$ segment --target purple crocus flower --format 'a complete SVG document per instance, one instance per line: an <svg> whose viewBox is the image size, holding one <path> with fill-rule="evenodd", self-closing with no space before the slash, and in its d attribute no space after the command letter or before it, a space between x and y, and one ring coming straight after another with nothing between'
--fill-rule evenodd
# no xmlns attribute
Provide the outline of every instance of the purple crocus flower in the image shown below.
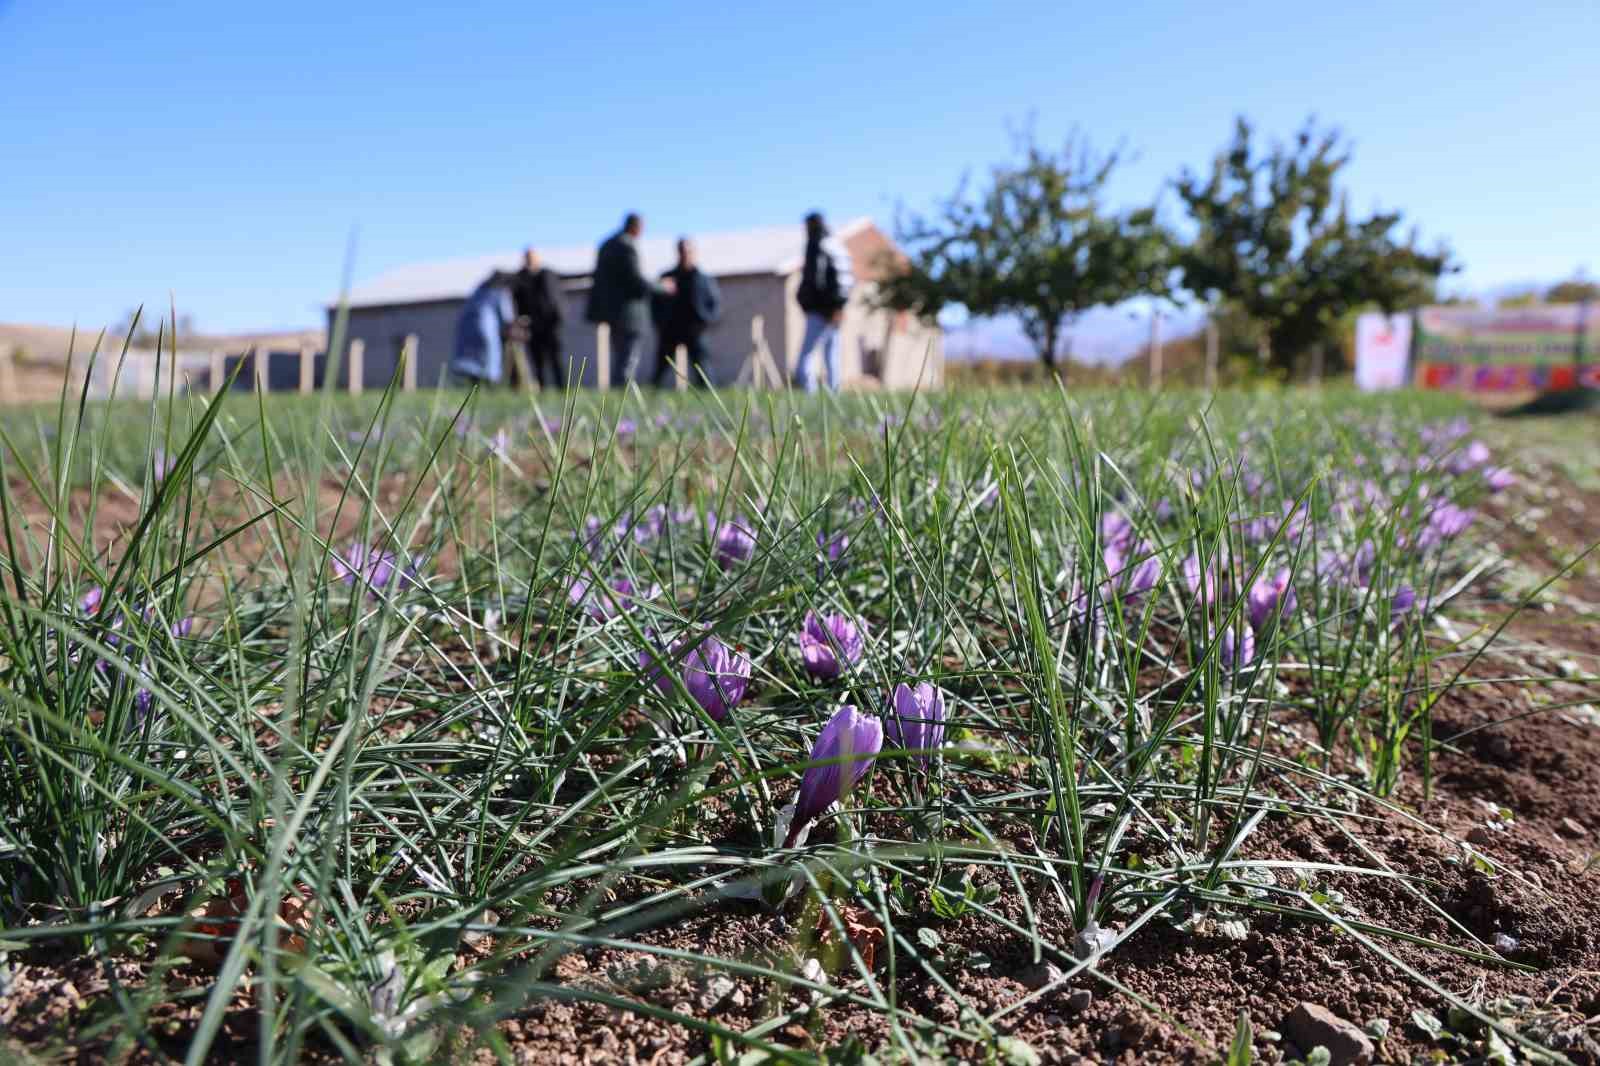
<svg viewBox="0 0 1600 1066"><path fill-rule="evenodd" d="M1483 466L1489 462L1491 455L1489 448L1480 440L1473 440L1459 453L1455 456L1450 465L1451 471L1456 474L1464 474Z"/></svg>
<svg viewBox="0 0 1600 1066"><path fill-rule="evenodd" d="M596 585L581 577L573 579L568 588L569 599L574 606L579 607L597 621L603 621L629 610L634 606L636 599L652 599L661 594L661 587L656 583L640 594L634 582L628 577L616 577L607 584Z"/></svg>
<svg viewBox="0 0 1600 1066"><path fill-rule="evenodd" d="M87 615L96 613L101 605L103 598L103 590L101 586L96 585L91 587L79 598L78 605L80 612Z"/></svg>
<svg viewBox="0 0 1600 1066"><path fill-rule="evenodd" d="M903 683L897 685L890 699L892 714L887 721L887 732L889 740L898 747L913 751L923 751L916 758L923 767L927 767L932 759L928 752L942 746L945 732L945 697L941 689L928 682L920 682L913 686Z"/></svg>
<svg viewBox="0 0 1600 1066"><path fill-rule="evenodd" d="M1354 586L1365 588L1369 582L1372 567L1376 559L1376 548L1372 541L1367 540L1360 545L1352 555L1346 567L1346 574Z"/></svg>
<svg viewBox="0 0 1600 1066"><path fill-rule="evenodd" d="M1291 614L1297 606L1297 595L1291 584L1291 571L1285 567L1271 577L1258 577L1247 595L1246 607L1251 629L1260 633L1274 618Z"/></svg>
<svg viewBox="0 0 1600 1066"><path fill-rule="evenodd" d="M708 636L684 657L682 678L685 687L698 705L715 721L721 722L744 697L751 677L752 665L750 659L738 650L730 648L716 636ZM673 688L671 679L657 670L651 680L663 694L670 694ZM650 671L655 665L654 656L648 651L641 651L639 655L640 670Z"/></svg>
<svg viewBox="0 0 1600 1066"><path fill-rule="evenodd" d="M1440 539L1447 540L1452 539L1467 529L1476 517L1476 512L1453 504L1446 503L1435 509L1429 516L1429 529L1437 534Z"/></svg>
<svg viewBox="0 0 1600 1066"><path fill-rule="evenodd" d="M1412 611L1416 604L1417 598L1414 588L1409 585L1401 585L1396 590L1390 600L1390 627L1394 628Z"/></svg>
<svg viewBox="0 0 1600 1066"><path fill-rule="evenodd" d="M334 556L332 563L335 575L353 588L359 581L367 586L371 595L376 597L380 591L388 589L397 579L410 582L417 576L415 564L400 565L396 553L357 543L351 543L341 556Z"/></svg>
<svg viewBox="0 0 1600 1066"><path fill-rule="evenodd" d="M1515 485L1517 480L1516 476L1508 468L1493 466L1484 468L1483 476L1490 493L1499 493Z"/></svg>
<svg viewBox="0 0 1600 1066"><path fill-rule="evenodd" d="M1221 589L1221 582L1217 567L1204 567L1198 553L1193 553L1184 560L1181 568L1185 584L1191 595L1203 598L1206 602L1213 603L1218 601Z"/></svg>
<svg viewBox="0 0 1600 1066"><path fill-rule="evenodd" d="M819 560L818 565L819 579L831 569L838 569L842 559L851 542L851 537L841 532L829 537L823 532L819 531L816 535L816 541L819 552Z"/></svg>
<svg viewBox="0 0 1600 1066"><path fill-rule="evenodd" d="M830 718L813 746L810 757L811 761L840 760L805 769L795 804L795 811L784 846L791 847L803 829L836 802L841 801L869 770L883 743L883 725L876 717L860 713L854 705L844 705Z"/></svg>
<svg viewBox="0 0 1600 1066"><path fill-rule="evenodd" d="M864 641L859 623L845 615L834 613L819 617L815 611L808 611L804 618L799 640L802 659L806 670L815 678L822 680L834 680L847 668L858 662L864 652Z"/></svg>
<svg viewBox="0 0 1600 1066"><path fill-rule="evenodd" d="M714 512L708 512L707 516L713 539L713 555L720 566L726 570L749 560L755 549L755 537L746 520L741 517L719 523Z"/></svg>
<svg viewBox="0 0 1600 1066"><path fill-rule="evenodd" d="M1108 545L1105 550L1105 564L1109 582L1120 586L1125 599L1134 600L1148 592L1156 585L1162 575L1162 565L1159 557L1154 554L1154 546L1142 540L1138 545L1131 547L1131 552L1126 546ZM1129 565L1126 561L1128 553L1140 557L1140 561Z"/></svg>
<svg viewBox="0 0 1600 1066"><path fill-rule="evenodd" d="M1131 545L1134 532L1133 524L1127 517L1116 511L1107 511L1102 515L1099 526L1102 544L1108 548L1115 547L1124 551Z"/></svg>
<svg viewBox="0 0 1600 1066"><path fill-rule="evenodd" d="M169 634L176 639L186 638L191 634L195 619L191 616L187 616L170 625Z"/></svg>
<svg viewBox="0 0 1600 1066"><path fill-rule="evenodd" d="M1253 631L1250 627L1230 627L1222 633L1218 654L1220 666L1226 670L1241 668L1248 665L1256 659L1256 646Z"/></svg>
<svg viewBox="0 0 1600 1066"><path fill-rule="evenodd" d="M165 480L175 468L177 463L176 457L168 456L164 450L158 448L153 450L152 459L152 468L155 480L160 483Z"/></svg>

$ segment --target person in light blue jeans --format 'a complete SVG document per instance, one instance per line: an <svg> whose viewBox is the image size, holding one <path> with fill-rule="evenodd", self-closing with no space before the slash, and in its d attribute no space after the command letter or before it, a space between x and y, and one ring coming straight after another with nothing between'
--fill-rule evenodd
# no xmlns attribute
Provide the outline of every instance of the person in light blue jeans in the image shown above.
<svg viewBox="0 0 1600 1066"><path fill-rule="evenodd" d="M793 385L812 393L818 390L814 363L817 349L821 347L828 390L837 392L841 383L839 331L853 281L847 252L831 237L821 213L813 212L806 217L806 248L797 300L805 314L805 329L794 372Z"/></svg>

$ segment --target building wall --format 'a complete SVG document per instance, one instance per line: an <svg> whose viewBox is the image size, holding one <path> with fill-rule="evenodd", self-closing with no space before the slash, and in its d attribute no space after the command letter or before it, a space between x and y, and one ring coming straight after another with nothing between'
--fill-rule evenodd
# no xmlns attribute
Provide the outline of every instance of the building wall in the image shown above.
<svg viewBox="0 0 1600 1066"><path fill-rule="evenodd" d="M804 328L804 317L795 300L800 275L740 275L718 279L723 297L723 317L707 334L710 379L720 387L752 381L748 363L753 353L752 323L756 314L763 318L765 340L784 379L793 378ZM841 368L845 386L871 386L880 382L865 373L874 353L881 353L882 385L889 388L917 387L938 387L943 382L943 352L939 332L907 316L897 316L871 307L871 281L855 286L841 327ZM422 388L438 385L447 369L462 300L421 304L352 308L346 338L364 341L363 388L379 391L388 384L407 334L416 334L419 344L417 384ZM563 357L581 370L582 384L592 387L597 380L595 326L583 319L588 293L587 278L564 283ZM648 334L641 372L646 383L652 380L656 366L656 338ZM342 366L336 388L346 388L347 368ZM335 313L329 312L329 333L331 337Z"/></svg>
<svg viewBox="0 0 1600 1066"><path fill-rule="evenodd" d="M364 389L381 390L387 386L396 368L401 347L408 333L418 337L417 383L419 387L437 387L447 370L454 339L456 322L464 299L417 304L351 308L345 337L348 341L359 339L364 342L362 385ZM348 381L348 358L341 358L336 388L345 388ZM336 311L328 312L328 336L333 338Z"/></svg>

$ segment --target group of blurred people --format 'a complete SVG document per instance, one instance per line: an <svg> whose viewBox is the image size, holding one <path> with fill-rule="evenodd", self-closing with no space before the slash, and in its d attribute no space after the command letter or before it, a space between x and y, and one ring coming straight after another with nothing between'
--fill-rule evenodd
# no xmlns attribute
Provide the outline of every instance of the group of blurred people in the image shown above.
<svg viewBox="0 0 1600 1066"><path fill-rule="evenodd" d="M648 380L658 387L673 387L677 372L675 354L680 345L687 352L689 382L698 388L711 385L711 367L704 334L721 319L722 297L716 279L700 268L696 246L688 237L677 241L677 264L652 281L644 272L638 244L644 225L641 215L629 213L620 229L599 245L585 312L586 322L607 325L610 341L610 384L614 389L645 382L646 336L653 326L657 340L654 369ZM564 387L571 360L563 357L562 336L565 314L560 276L543 264L536 249L526 249L522 268L515 272L493 271L468 297L459 316L450 367L454 379L463 384ZM822 215L814 211L805 218L806 244L797 300L805 316L805 332L791 383L810 392L818 387L816 362L820 355L826 386L836 392L840 385L839 329L853 283L847 254L829 232Z"/></svg>

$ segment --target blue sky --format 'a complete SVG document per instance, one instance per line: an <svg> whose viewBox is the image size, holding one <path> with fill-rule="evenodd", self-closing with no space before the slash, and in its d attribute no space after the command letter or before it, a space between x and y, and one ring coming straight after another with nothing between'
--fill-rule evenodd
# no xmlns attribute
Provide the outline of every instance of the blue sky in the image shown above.
<svg viewBox="0 0 1600 1066"><path fill-rule="evenodd" d="M360 1L247 5L0 0L0 321L103 326L140 301L165 307L169 289L205 330L235 330L318 324L320 303L337 288L351 230L357 233L357 277L411 261L598 239L636 206L656 231L687 232L796 220L807 207L892 219L897 202L920 208L1008 150L1007 124L1027 119L1049 140L1077 125L1102 147L1122 143L1138 156L1114 182L1119 203L1148 202L1182 166L1203 166L1244 112L1265 131L1287 135L1310 113L1344 128L1356 144L1348 182L1356 207L1401 207L1429 239L1446 238L1467 268L1457 284L1473 291L1600 268L1600 4L1380 4L1187 3L787 4L401 4Z"/></svg>

